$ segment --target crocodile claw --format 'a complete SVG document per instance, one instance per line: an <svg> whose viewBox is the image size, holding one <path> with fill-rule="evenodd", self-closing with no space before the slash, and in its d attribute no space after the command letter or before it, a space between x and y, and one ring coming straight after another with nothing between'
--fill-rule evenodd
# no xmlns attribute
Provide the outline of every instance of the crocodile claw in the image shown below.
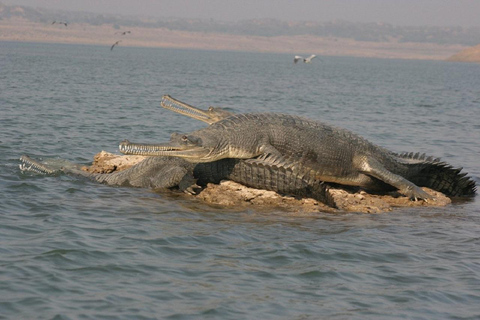
<svg viewBox="0 0 480 320"><path fill-rule="evenodd" d="M420 188L420 187L415 186L413 187L408 187L405 191L404 193L410 200L415 201L423 200L423 201L427 202L430 200L435 200L435 198Z"/></svg>

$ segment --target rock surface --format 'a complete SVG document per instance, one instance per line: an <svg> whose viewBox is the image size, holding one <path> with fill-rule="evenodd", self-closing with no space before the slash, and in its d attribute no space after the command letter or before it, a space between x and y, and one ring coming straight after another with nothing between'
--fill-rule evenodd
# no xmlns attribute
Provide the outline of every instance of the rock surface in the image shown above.
<svg viewBox="0 0 480 320"><path fill-rule="evenodd" d="M115 171L121 171L127 169L145 159L145 156L131 155L123 155L121 156L104 151L101 151L94 156L93 162L91 166L82 168L84 170L93 173L111 173Z"/></svg>
<svg viewBox="0 0 480 320"><path fill-rule="evenodd" d="M240 207L277 208L295 212L349 212L378 213L390 211L397 207L409 207L444 206L452 202L445 195L427 188L422 188L436 198L425 203L425 201L412 201L397 192L393 192L381 195L371 194L361 191L353 193L342 189L330 189L339 209L331 208L313 199L306 198L302 199L289 196L282 196L275 192L250 188L232 181L223 181L219 184L210 183L202 190L193 197L208 204L239 208ZM99 173L109 173L126 169L143 160L144 156L121 156L103 151L95 155L92 165L83 169L87 171Z"/></svg>

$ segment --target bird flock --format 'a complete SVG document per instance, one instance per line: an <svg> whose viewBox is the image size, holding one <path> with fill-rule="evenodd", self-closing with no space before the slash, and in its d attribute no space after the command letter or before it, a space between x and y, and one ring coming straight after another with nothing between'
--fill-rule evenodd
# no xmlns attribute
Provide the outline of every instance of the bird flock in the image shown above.
<svg viewBox="0 0 480 320"><path fill-rule="evenodd" d="M58 24L64 25L66 28L68 25L69 24L65 21L60 21L54 20L51 24L51 25ZM119 31L114 33L119 35L124 36L128 34L131 34L131 31L129 30L125 31ZM112 46L111 44L110 51L112 51L113 50L115 46L119 45L122 41L123 40L117 40Z"/></svg>
<svg viewBox="0 0 480 320"><path fill-rule="evenodd" d="M131 34L131 31L117 31L119 32L115 32L115 34L119 34L123 36L128 35L126 34ZM111 46L110 51L112 51L117 44L118 46L121 41L122 43L122 40L119 40L117 41Z"/></svg>
<svg viewBox="0 0 480 320"><path fill-rule="evenodd" d="M305 58L299 55L295 55L294 58L294 63L297 64L297 62L302 61L305 63L311 63L314 58L317 57L314 53L308 57ZM126 31L118 31L114 34L119 35L124 36L131 33L130 29ZM52 22L52 25L57 24L61 24L65 26L66 28L69 24L65 21L56 21L56 20ZM122 40L118 40L112 44L110 48L110 52L111 51L122 42Z"/></svg>

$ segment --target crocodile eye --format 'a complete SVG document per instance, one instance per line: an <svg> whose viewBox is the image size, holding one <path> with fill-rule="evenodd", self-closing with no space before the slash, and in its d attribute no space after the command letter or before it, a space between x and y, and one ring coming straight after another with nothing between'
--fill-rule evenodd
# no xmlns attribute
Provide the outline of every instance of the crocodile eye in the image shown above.
<svg viewBox="0 0 480 320"><path fill-rule="evenodd" d="M208 108L208 112L209 110L210 112L214 110L214 108L215 107L211 106Z"/></svg>
<svg viewBox="0 0 480 320"><path fill-rule="evenodd" d="M188 141L188 136L186 135L184 135L181 137L182 141Z"/></svg>

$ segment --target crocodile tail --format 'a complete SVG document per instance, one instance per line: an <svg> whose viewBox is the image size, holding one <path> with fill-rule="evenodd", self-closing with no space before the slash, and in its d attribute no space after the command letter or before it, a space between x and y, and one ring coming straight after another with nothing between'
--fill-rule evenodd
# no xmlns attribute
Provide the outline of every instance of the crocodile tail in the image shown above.
<svg viewBox="0 0 480 320"><path fill-rule="evenodd" d="M449 164L440 160L439 158L428 157L424 154L404 153L399 155L399 157L409 160L420 160L416 163L412 163L408 166L416 167L417 170L410 170L413 174L407 178L412 182L419 186L427 187L440 192L450 197L473 196L476 192L476 183L465 172L461 172L463 168L455 168Z"/></svg>
<svg viewBox="0 0 480 320"><path fill-rule="evenodd" d="M436 158L432 156L428 156L424 153L422 153L416 152L418 153L410 152L404 152L399 154L395 153L393 154L403 159L411 160L415 161L432 162L441 162L441 158Z"/></svg>
<svg viewBox="0 0 480 320"><path fill-rule="evenodd" d="M330 185L322 181L316 181L311 185L309 187L309 196L333 208L338 208L338 207L333 196L330 191Z"/></svg>
<svg viewBox="0 0 480 320"><path fill-rule="evenodd" d="M330 185L317 179L312 171L295 162L295 161L288 158L281 157L270 155L264 160L266 164L264 165L271 167L283 175L283 184L290 187L295 186L294 191L290 190L289 193L299 196L312 198L333 208L338 208L334 198L330 191ZM282 179L278 179L280 183Z"/></svg>
<svg viewBox="0 0 480 320"><path fill-rule="evenodd" d="M462 168L455 168L444 162L432 162L427 165L418 173L417 177L411 179L412 182L420 186L424 186L443 193L448 196L454 197L463 196L473 196L476 191L476 184L465 172L461 172Z"/></svg>
<svg viewBox="0 0 480 320"><path fill-rule="evenodd" d="M265 172L263 175L267 177L271 175L272 190L278 191L282 193L297 196L312 198L320 202L333 208L337 208L336 203L330 191L330 186L322 181L311 179L310 175L304 171L297 168L286 167L281 164L272 164L268 163L257 163L257 168L264 168Z"/></svg>
<svg viewBox="0 0 480 320"><path fill-rule="evenodd" d="M332 207L336 208L335 202L329 191L328 187L320 181L310 179L305 173L300 172L294 168L288 168L282 165L281 161L269 156L267 159L249 159L245 160L231 159L224 159L211 163L205 164L206 167L213 164L218 165L219 170L211 170L214 172L218 171L224 173L219 180L227 178L249 187L268 190L287 195L312 198ZM208 176L213 177L210 173Z"/></svg>

